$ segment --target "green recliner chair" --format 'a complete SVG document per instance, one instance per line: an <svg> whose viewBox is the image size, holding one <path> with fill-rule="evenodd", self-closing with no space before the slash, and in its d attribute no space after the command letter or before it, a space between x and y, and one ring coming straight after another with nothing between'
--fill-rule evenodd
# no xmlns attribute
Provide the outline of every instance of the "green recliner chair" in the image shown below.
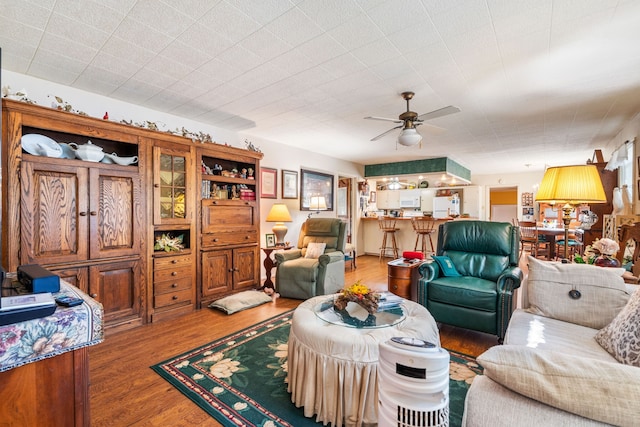
<svg viewBox="0 0 640 427"><path fill-rule="evenodd" d="M286 251L274 253L277 264L276 271L276 290L283 297L298 299L306 299L319 295L332 294L337 292L344 287L345 256L343 251L346 243L346 224L339 219L325 218L313 218L307 220L302 226L298 241L297 248ZM309 247L311 243L326 245L323 253L316 257L308 257Z"/></svg>
<svg viewBox="0 0 640 427"><path fill-rule="evenodd" d="M436 257L433 262L422 264L419 268L420 278L418 284L418 302L427 308L437 322L496 335L500 343L502 343L513 309L514 290L520 286L523 278L522 270L518 266L519 242L519 228L505 222L494 222L465 220L447 222L440 225L439 230Z"/></svg>

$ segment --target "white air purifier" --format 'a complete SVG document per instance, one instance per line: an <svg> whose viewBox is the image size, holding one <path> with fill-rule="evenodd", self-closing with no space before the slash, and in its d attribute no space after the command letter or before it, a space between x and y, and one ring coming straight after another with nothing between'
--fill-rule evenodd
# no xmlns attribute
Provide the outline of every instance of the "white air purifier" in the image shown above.
<svg viewBox="0 0 640 427"><path fill-rule="evenodd" d="M449 427L449 364L450 356L447 351L436 345L416 338L395 337L390 340L379 344L378 385L379 408L378 413L378 425L382 427Z"/></svg>

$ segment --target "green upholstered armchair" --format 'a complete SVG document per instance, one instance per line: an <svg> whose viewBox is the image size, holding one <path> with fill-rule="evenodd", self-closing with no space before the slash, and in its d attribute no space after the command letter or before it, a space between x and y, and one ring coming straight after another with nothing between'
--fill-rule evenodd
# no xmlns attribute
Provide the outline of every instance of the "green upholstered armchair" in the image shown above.
<svg viewBox="0 0 640 427"><path fill-rule="evenodd" d="M319 295L332 294L337 292L344 287L344 275L345 261L344 250L346 239L346 224L339 219L325 218L310 218L302 226L296 249L275 253L275 258L277 263L276 276L276 288L280 295L284 297L299 299L306 299ZM305 258L310 243L326 243L324 253L317 258Z"/></svg>
<svg viewBox="0 0 640 427"><path fill-rule="evenodd" d="M514 290L520 286L524 274L518 266L519 239L519 228L505 222L494 222L459 220L440 224L436 255L449 257L459 276L452 270L447 277L437 262L425 263L419 267L420 277L418 284L418 302L427 308L438 322L497 335L500 344L503 340L513 309Z"/></svg>

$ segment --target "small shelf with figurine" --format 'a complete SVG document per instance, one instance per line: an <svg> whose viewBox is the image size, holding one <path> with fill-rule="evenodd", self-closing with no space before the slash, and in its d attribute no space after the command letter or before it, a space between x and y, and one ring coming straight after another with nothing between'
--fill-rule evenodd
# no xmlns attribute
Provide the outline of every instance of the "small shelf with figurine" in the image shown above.
<svg viewBox="0 0 640 427"><path fill-rule="evenodd" d="M201 199L256 201L256 181L254 176L255 170L255 164L203 156L201 160Z"/></svg>

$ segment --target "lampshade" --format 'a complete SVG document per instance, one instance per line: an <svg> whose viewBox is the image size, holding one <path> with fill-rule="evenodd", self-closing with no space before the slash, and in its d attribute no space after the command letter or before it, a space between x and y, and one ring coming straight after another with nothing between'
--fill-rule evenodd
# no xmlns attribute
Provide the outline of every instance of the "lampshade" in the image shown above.
<svg viewBox="0 0 640 427"><path fill-rule="evenodd" d="M312 196L310 200L310 203L309 210L316 210L314 211L326 210L327 208L325 197L321 196Z"/></svg>
<svg viewBox="0 0 640 427"><path fill-rule="evenodd" d="M284 222L291 222L292 220L290 214L286 205L281 203L275 203L272 207L266 219L267 222L275 222L275 224L272 229L272 230L276 237L276 246L284 246L284 238L288 230Z"/></svg>
<svg viewBox="0 0 640 427"><path fill-rule="evenodd" d="M568 246L568 233L571 220L571 210L576 206L583 204L606 203L606 197L598 170L595 165L579 165L575 166L551 167L546 170L536 196L536 201L560 205L563 212L564 232L564 259L567 260Z"/></svg>
<svg viewBox="0 0 640 427"><path fill-rule="evenodd" d="M272 207L266 219L267 222L291 222L292 220L290 214L286 205L282 203L275 203Z"/></svg>
<svg viewBox="0 0 640 427"><path fill-rule="evenodd" d="M560 204L569 204L574 206L582 204L606 203L606 195L602 185L598 170L595 165L578 165L574 166L551 167L547 169L538 190L536 197L536 201L545 203Z"/></svg>
<svg viewBox="0 0 640 427"><path fill-rule="evenodd" d="M415 128L404 128L398 137L398 143L404 146L412 146L417 144L421 142L422 137Z"/></svg>

